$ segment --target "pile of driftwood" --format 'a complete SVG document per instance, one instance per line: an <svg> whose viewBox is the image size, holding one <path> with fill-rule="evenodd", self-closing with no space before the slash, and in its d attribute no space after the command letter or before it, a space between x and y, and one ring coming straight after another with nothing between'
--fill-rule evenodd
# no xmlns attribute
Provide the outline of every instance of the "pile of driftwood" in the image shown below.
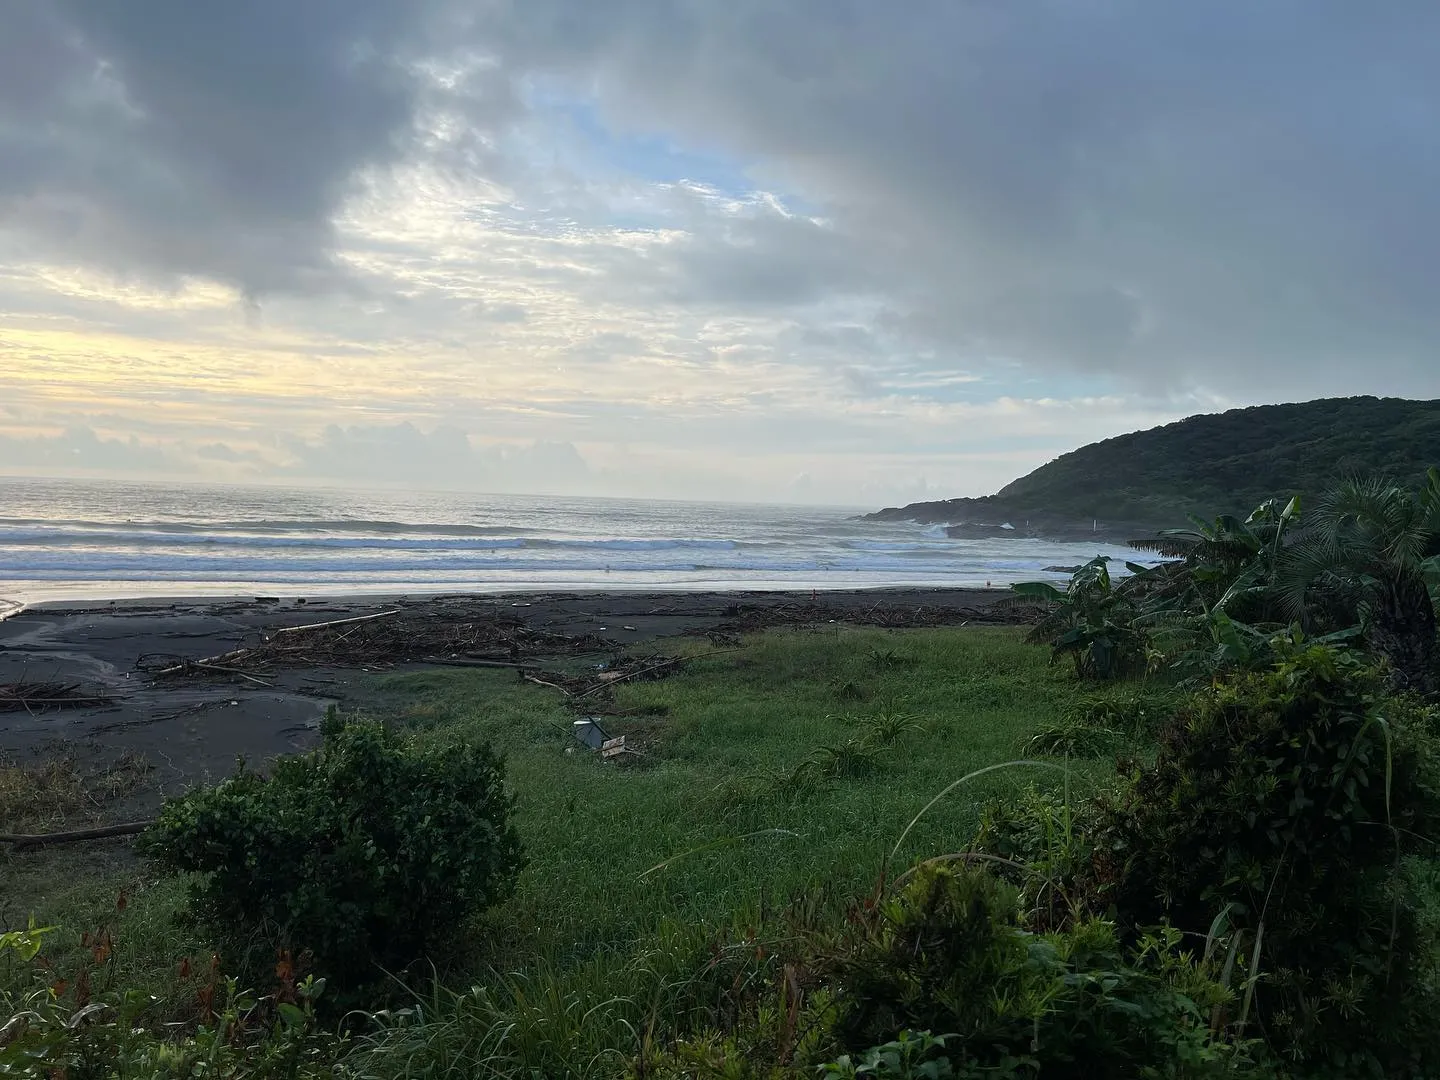
<svg viewBox="0 0 1440 1080"><path fill-rule="evenodd" d="M23 681L8 683L0 683L0 712L22 712L37 713L64 708L98 707L109 703L109 697L82 688L79 684L35 681Z"/></svg>
<svg viewBox="0 0 1440 1080"><path fill-rule="evenodd" d="M138 659L135 668L158 679L216 673L258 679L278 670L319 666L383 668L405 663L442 663L482 666L523 667L528 658L603 651L615 648L617 643L596 635L562 635L528 628L521 619L507 614L397 608L362 616L276 629L256 644L207 658L187 659L165 654L147 654Z"/></svg>
<svg viewBox="0 0 1440 1080"><path fill-rule="evenodd" d="M614 686L633 681L649 681L665 678L678 672L689 656L639 655L635 656L615 656L591 671L575 674L530 669L522 671L522 678L526 681L559 690L575 708L592 699L611 697Z"/></svg>
<svg viewBox="0 0 1440 1080"><path fill-rule="evenodd" d="M777 626L840 623L888 628L921 628L972 625L1022 625L1034 621L1033 611L1004 604L990 604L983 606L916 606L888 604L882 600L870 606L837 606L818 601L768 605L741 603L726 609L724 622L713 630L697 632L704 634L719 632L734 634L754 632Z"/></svg>

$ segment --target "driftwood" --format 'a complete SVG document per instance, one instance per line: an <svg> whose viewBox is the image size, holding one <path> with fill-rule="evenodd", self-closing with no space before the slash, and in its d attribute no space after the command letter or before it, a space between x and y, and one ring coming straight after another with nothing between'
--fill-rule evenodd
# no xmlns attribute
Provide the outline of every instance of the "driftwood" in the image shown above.
<svg viewBox="0 0 1440 1080"><path fill-rule="evenodd" d="M923 628L970 625L1022 625L1034 622L1033 614L995 602L979 606L911 605L895 604L883 599L866 608L829 604L817 594L809 600L766 605L746 602L728 605L718 626L681 632L696 636L752 633L772 627L838 623L896 628Z"/></svg>
<svg viewBox="0 0 1440 1080"><path fill-rule="evenodd" d="M16 851L43 846L137 834L154 824L154 819L47 834L16 834L0 833L0 842L14 845Z"/></svg>
<svg viewBox="0 0 1440 1080"><path fill-rule="evenodd" d="M602 676L599 684L576 695L574 700L579 700L592 694L630 679L650 674L681 663L694 658L689 656L674 657L609 678Z"/></svg>
<svg viewBox="0 0 1440 1080"><path fill-rule="evenodd" d="M522 678L526 681L542 686L560 691L567 698L571 696L571 691L557 683L542 679L529 672L522 672Z"/></svg>
<svg viewBox="0 0 1440 1080"><path fill-rule="evenodd" d="M73 707L95 707L111 703L111 698L105 694L87 692L79 684L48 682L35 682L24 681L13 683L0 683L0 712L41 712L49 709Z"/></svg>
<svg viewBox="0 0 1440 1080"><path fill-rule="evenodd" d="M282 635L326 629L336 626L373 621L401 614L400 608L391 610L360 616L328 621L281 628L274 631L267 635L267 640L271 640Z"/></svg>

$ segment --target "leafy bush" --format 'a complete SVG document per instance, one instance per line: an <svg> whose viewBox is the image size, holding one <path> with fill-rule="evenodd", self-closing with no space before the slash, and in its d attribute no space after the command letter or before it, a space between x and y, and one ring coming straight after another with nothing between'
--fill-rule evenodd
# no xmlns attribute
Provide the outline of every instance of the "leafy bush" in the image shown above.
<svg viewBox="0 0 1440 1080"><path fill-rule="evenodd" d="M460 742L422 746L369 721L342 725L331 716L324 727L322 746L314 753L278 759L269 778L244 769L217 787L193 791L166 803L158 821L142 838L142 850L166 869L203 874L191 893L191 910L249 972L273 962L279 950L311 953L316 970L348 984L362 981L379 966L400 967L426 954L467 916L507 896L523 863L519 842L507 818L513 802L504 789L503 762L486 747Z"/></svg>
<svg viewBox="0 0 1440 1080"><path fill-rule="evenodd" d="M853 1080L859 1077L872 1077L876 1080L942 1080L955 1076L949 1060L940 1055L949 1036L934 1036L926 1032L902 1031L895 1040L864 1052L856 1061L849 1054L821 1067L819 1075L826 1080Z"/></svg>
<svg viewBox="0 0 1440 1080"><path fill-rule="evenodd" d="M1381 675L1354 653L1316 644L1287 649L1271 670L1230 679L1194 699L1163 737L1154 767L1134 769L1126 784L1088 825L1094 858L1084 889L1093 907L1116 910L1123 924L1136 928L1164 920L1198 934L1222 935L1248 990L1236 1020L1256 1022L1276 1051L1304 1065L1306 1076L1434 1076L1440 1069L1440 1046L1429 1018L1437 1004L1430 978L1432 943L1425 940L1400 872L1406 851L1427 843L1440 817L1440 769L1426 711L1385 696Z"/></svg>
<svg viewBox="0 0 1440 1080"><path fill-rule="evenodd" d="M921 868L894 898L883 902L854 949L840 958L839 1034L851 1048L879 1047L912 1030L952 1032L943 1050L958 1077L1160 1077L1218 1077L1240 1063L1230 1047L1211 1038L1208 1016L1231 1000L1228 992L1178 949L1180 933L1169 930L1125 950L1112 925L1102 920L1081 920L1064 932L1035 934L1020 927L1019 892L986 870L932 865Z"/></svg>

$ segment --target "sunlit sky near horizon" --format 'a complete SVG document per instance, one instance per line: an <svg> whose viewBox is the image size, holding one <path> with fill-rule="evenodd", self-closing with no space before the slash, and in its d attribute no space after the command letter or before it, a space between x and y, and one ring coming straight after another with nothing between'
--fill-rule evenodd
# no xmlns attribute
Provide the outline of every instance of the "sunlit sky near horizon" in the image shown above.
<svg viewBox="0 0 1440 1080"><path fill-rule="evenodd" d="M0 7L0 473L338 484L862 505L985 493L1076 445L1208 410L1344 394L1440 397L1440 69L1429 61L1440 5L1156 0L614 0L255 0L242 4L15 0Z"/></svg>

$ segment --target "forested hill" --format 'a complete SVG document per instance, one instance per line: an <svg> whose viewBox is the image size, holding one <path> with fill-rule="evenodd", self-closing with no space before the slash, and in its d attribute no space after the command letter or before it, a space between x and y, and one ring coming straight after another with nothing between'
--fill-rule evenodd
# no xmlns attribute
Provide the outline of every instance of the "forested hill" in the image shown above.
<svg viewBox="0 0 1440 1080"><path fill-rule="evenodd" d="M1115 526L1183 524L1188 512L1212 519L1217 513L1246 513L1265 498L1322 491L1333 480L1351 474L1381 473L1406 484L1417 484L1429 466L1440 465L1440 400L1418 401L1391 398L1357 397L1255 407L1192 417L1179 422L1090 444L1064 455L1004 487L996 496L921 503L881 511L870 518L994 526L1013 521L1018 531L1051 534L1072 532L1096 519Z"/></svg>

